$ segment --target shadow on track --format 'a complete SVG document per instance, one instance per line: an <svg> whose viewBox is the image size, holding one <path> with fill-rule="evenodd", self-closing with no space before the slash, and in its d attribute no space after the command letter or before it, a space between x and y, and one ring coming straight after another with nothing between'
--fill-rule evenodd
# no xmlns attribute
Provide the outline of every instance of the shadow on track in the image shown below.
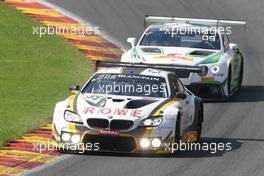
<svg viewBox="0 0 264 176"><path fill-rule="evenodd" d="M260 85L244 85L246 86L242 86L240 90L233 96L226 102L264 102L264 86Z"/></svg>
<svg viewBox="0 0 264 176"><path fill-rule="evenodd" d="M264 85L243 85L239 91L238 91L228 99L210 100L204 99L204 103L220 103L239 102L243 103L252 102L264 102Z"/></svg>

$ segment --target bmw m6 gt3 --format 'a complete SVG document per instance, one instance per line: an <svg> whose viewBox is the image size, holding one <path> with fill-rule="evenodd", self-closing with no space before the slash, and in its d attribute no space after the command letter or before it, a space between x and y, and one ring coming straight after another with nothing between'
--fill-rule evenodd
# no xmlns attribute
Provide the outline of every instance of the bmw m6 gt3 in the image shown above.
<svg viewBox="0 0 264 176"><path fill-rule="evenodd" d="M194 142L198 141L201 135L203 118L203 105L202 100L191 93L182 83L177 77L183 73L191 73L201 74L203 70L199 67L183 66L178 67L167 65L136 64L117 62L97 62L97 67L105 67L98 70L87 82L81 89L77 86L71 88L72 95L65 100L58 102L55 107L53 118L52 131L53 141L54 145L61 149L78 150L82 150L88 146L94 151L117 152L122 152L129 153L140 152L171 153L171 151L166 147L175 142Z"/></svg>

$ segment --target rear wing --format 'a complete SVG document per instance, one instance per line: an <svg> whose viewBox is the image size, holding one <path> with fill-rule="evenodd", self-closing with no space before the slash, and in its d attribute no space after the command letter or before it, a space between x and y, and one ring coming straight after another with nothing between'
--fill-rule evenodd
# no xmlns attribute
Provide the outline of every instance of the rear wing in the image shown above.
<svg viewBox="0 0 264 176"><path fill-rule="evenodd" d="M194 66L178 65L170 64L172 65L164 64L154 64L140 63L122 62L104 61L96 61L95 67L122 67L139 68L143 68L147 69L149 68L167 71L175 72L176 74L176 76L180 77L179 75L183 74L184 75L192 73L197 73L201 76L203 76L207 74L208 70L208 68L204 66Z"/></svg>
<svg viewBox="0 0 264 176"><path fill-rule="evenodd" d="M144 19L144 26L145 28L152 24L157 23L184 23L196 25L215 26L237 26L244 27L246 30L246 21L239 21L229 20L211 19L207 19L189 18L169 17L157 16L150 16L146 15Z"/></svg>

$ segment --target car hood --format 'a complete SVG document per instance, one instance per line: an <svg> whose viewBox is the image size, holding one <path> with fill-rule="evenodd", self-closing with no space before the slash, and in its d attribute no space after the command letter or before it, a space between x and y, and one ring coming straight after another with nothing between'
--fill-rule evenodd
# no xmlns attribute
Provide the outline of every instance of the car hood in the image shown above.
<svg viewBox="0 0 264 176"><path fill-rule="evenodd" d="M131 50L132 54L135 52L143 59L144 59L146 63L153 63L153 62L162 64L166 63L167 64L188 65L194 65L205 64L208 62L208 58L210 60L214 59L220 52L219 50L210 50L193 48L173 47L137 47Z"/></svg>
<svg viewBox="0 0 264 176"><path fill-rule="evenodd" d="M85 94L79 94L79 95L76 101L76 110L79 115L83 118L83 121L85 121L89 118L112 119L140 121L150 116L155 108L164 103L168 98L151 98L147 97L147 98L138 97L116 96L109 96L89 94Z"/></svg>

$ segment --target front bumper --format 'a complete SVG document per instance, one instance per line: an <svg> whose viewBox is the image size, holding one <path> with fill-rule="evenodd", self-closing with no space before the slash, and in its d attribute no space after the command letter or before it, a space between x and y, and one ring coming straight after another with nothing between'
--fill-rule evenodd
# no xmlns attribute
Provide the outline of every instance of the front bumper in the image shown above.
<svg viewBox="0 0 264 176"><path fill-rule="evenodd" d="M86 152L107 152L130 153L172 153L168 146L174 142L174 130L170 130L170 132L166 134L165 138L160 135L153 133L155 127L140 127L132 131L124 133L114 133L103 131L95 131L87 130L87 128L79 128L82 126L76 126L76 130L73 132L71 129L63 128L61 135L56 131L56 127L53 123L53 127L52 136L53 140L52 144L59 150L75 150L81 152L81 153ZM80 136L80 140L77 144L70 141L66 142L62 140L62 133L68 133L72 135L76 134ZM143 138L149 140L150 143L148 147L142 147L140 143ZM152 142L153 139L160 139L161 143L160 147L153 147Z"/></svg>

